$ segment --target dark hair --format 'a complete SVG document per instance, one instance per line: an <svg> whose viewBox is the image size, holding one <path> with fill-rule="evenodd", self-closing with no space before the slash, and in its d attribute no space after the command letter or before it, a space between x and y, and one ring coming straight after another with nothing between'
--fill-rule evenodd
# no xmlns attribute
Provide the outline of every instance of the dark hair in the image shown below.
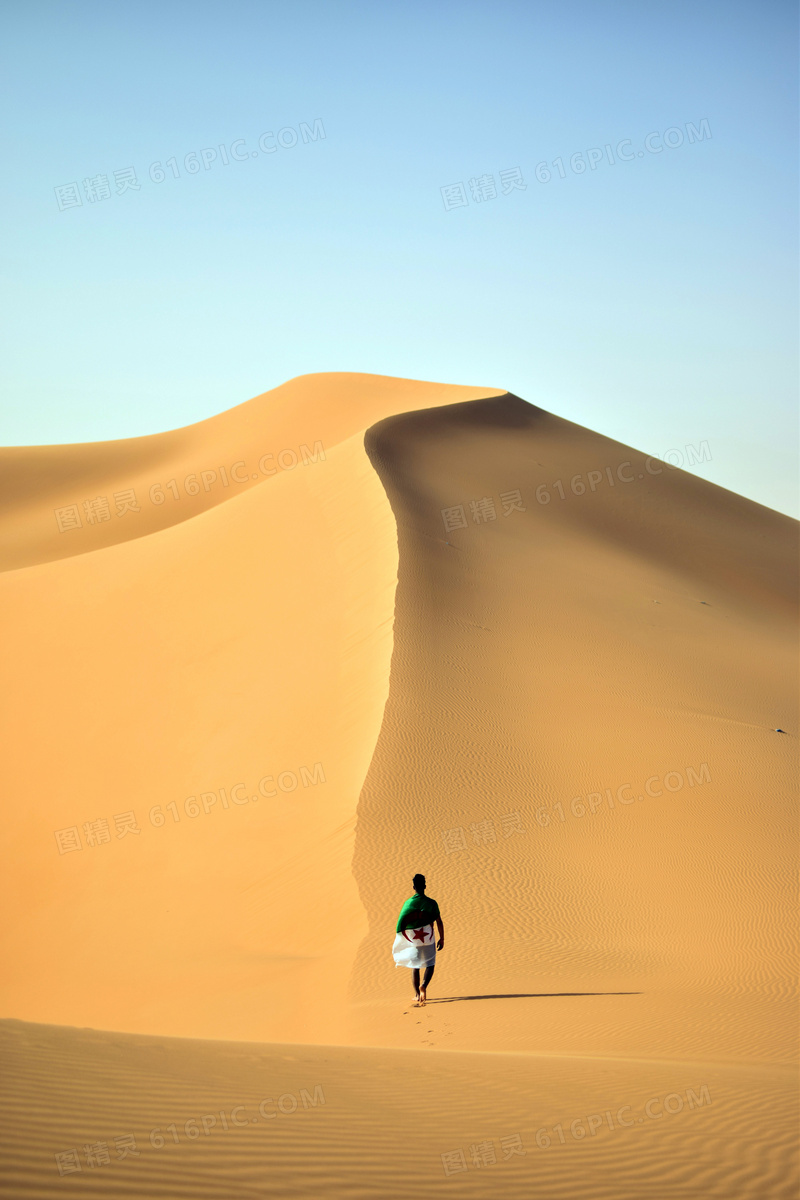
<svg viewBox="0 0 800 1200"><path fill-rule="evenodd" d="M426 886L426 880L424 875L420 874L416 874L413 878L412 883L415 891L419 893L424 893Z"/></svg>

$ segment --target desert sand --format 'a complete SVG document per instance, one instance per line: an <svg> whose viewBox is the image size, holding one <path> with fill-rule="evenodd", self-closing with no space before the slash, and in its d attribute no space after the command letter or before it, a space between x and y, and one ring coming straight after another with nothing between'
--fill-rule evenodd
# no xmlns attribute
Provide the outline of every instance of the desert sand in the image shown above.
<svg viewBox="0 0 800 1200"><path fill-rule="evenodd" d="M794 1197L797 1193L797 522L502 391L354 374L306 375L186 429L118 442L0 450L4 656L2 1053L7 1140L3 1173L8 1196L307 1197L487 1196L569 1198ZM394 923L418 870L441 907L447 933L425 1009L412 1008L411 974L391 962Z"/></svg>

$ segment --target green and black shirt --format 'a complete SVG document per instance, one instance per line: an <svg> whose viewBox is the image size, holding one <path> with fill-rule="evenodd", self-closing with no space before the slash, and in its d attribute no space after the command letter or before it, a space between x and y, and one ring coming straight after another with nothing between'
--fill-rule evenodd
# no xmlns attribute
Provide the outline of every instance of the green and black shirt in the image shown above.
<svg viewBox="0 0 800 1200"><path fill-rule="evenodd" d="M427 896L416 893L404 903L396 927L396 933L401 933L410 928L417 928L430 924L441 918L437 901Z"/></svg>

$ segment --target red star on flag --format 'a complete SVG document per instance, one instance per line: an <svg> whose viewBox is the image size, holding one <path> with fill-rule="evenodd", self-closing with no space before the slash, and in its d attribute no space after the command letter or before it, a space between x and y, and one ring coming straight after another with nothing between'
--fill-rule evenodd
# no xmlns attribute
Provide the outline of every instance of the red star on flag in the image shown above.
<svg viewBox="0 0 800 1200"><path fill-rule="evenodd" d="M425 928L420 928L422 929L413 930L414 937L413 940L418 941L425 942L426 932Z"/></svg>

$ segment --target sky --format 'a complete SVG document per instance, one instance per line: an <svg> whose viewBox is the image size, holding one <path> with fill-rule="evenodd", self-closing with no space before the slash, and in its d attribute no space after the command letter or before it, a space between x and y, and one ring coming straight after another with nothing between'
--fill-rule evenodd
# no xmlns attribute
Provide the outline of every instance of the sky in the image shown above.
<svg viewBox="0 0 800 1200"><path fill-rule="evenodd" d="M6 1L0 9L0 97L3 113L3 336L0 445L101 441L155 433L200 421L303 373L351 371L507 389L534 405L678 465L778 511L798 515L797 7L785 0L619 3L548 0L242 3Z"/></svg>

